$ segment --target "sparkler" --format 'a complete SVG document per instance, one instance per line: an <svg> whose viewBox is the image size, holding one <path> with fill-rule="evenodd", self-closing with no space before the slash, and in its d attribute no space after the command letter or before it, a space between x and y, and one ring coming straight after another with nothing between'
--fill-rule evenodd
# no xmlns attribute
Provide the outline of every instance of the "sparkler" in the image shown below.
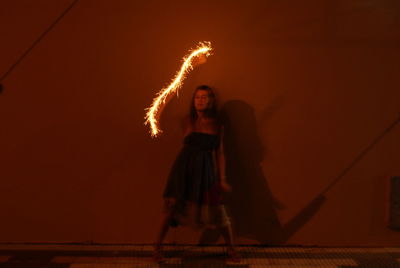
<svg viewBox="0 0 400 268"><path fill-rule="evenodd" d="M165 105L166 97L170 94L176 92L178 93L178 89L182 86L183 82L187 75L194 67L192 63L195 58L203 55L206 56L210 56L212 48L210 42L200 42L196 49L190 51L189 54L184 57L181 67L172 80L172 82L166 87L161 89L153 100L151 106L145 109L146 113L145 119L145 125L150 125L150 132L152 137L156 137L160 133L162 132L158 125L157 114L162 106L164 103Z"/></svg>

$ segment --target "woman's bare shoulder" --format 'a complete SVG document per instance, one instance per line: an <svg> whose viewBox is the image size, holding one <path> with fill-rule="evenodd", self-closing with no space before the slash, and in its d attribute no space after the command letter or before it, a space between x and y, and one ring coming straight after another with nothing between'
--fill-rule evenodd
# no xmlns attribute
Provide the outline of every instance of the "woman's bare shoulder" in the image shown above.
<svg viewBox="0 0 400 268"><path fill-rule="evenodd" d="M192 126L191 121L189 116L185 116L185 118L184 116L181 122L182 130L184 134L185 137L188 133L190 133L192 129Z"/></svg>

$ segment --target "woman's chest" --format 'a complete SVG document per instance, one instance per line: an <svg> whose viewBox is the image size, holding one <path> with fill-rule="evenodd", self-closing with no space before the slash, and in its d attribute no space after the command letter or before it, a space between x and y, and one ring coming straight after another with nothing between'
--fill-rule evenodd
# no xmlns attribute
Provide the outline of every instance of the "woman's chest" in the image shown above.
<svg viewBox="0 0 400 268"><path fill-rule="evenodd" d="M193 127L193 131L200 132L216 134L220 131L219 130L218 126L215 121L215 120L198 120L194 123Z"/></svg>

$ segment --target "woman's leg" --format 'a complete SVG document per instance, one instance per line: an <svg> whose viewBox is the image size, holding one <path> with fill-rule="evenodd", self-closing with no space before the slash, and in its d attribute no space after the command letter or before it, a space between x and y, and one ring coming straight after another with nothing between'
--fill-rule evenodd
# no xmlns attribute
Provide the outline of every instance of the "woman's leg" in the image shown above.
<svg viewBox="0 0 400 268"><path fill-rule="evenodd" d="M229 224L223 227L221 227L221 233L223 236L227 246L227 253L232 262L239 262L241 261L241 257L239 253L236 250L233 241L232 228L230 222Z"/></svg>
<svg viewBox="0 0 400 268"><path fill-rule="evenodd" d="M161 220L160 227L154 246L154 256L153 256L156 261L162 261L163 258L161 253L162 243L169 229L169 227L173 211L173 208L175 204L175 200L171 198L165 200L165 205L162 219Z"/></svg>
<svg viewBox="0 0 400 268"><path fill-rule="evenodd" d="M238 252L236 252L233 240L233 235L231 222L226 212L224 207L221 207L221 211L222 225L220 228L221 233L224 238L225 241L227 246L227 253L231 260L235 262L240 262L240 256Z"/></svg>
<svg viewBox="0 0 400 268"><path fill-rule="evenodd" d="M159 249L161 249L161 245L169 229L169 224L171 216L171 213L164 213L162 218L158 235L155 243L155 247Z"/></svg>
<svg viewBox="0 0 400 268"><path fill-rule="evenodd" d="M221 232L222 236L223 236L228 248L232 248L234 247L233 242L233 238L231 224L228 224L228 225L221 227Z"/></svg>

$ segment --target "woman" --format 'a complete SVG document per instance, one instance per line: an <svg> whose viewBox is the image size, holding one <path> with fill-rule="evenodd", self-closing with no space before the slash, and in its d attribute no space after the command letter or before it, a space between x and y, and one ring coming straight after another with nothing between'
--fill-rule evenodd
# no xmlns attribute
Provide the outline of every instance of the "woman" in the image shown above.
<svg viewBox="0 0 400 268"><path fill-rule="evenodd" d="M231 225L229 218L226 213L222 198L222 192L232 191L226 180L225 171L225 164L223 148L223 128L217 112L215 93L210 87L203 85L196 88L192 99L189 118L185 121L185 132L184 145L174 163L170 172L163 196L165 201L164 208L164 214L158 236L155 245L153 257L158 263L164 259L161 253L161 244L170 226L186 225L196 228L218 228L223 236L227 244L227 253L232 261L240 261L240 256L235 250L233 243Z"/></svg>

